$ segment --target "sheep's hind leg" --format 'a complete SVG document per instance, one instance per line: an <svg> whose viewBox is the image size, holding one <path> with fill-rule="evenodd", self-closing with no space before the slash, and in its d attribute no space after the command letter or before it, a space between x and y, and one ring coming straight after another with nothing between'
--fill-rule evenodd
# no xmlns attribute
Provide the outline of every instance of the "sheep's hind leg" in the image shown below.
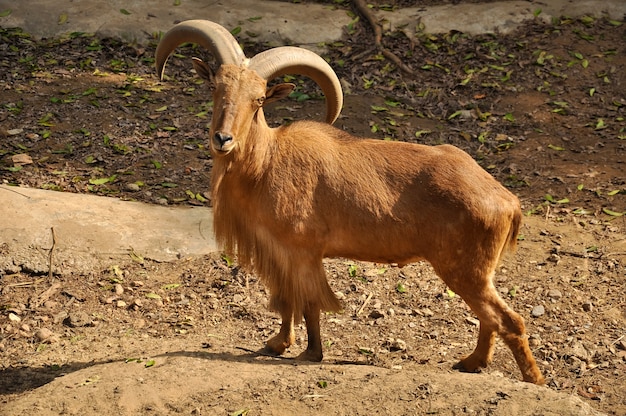
<svg viewBox="0 0 626 416"><path fill-rule="evenodd" d="M293 308L287 302L281 302L281 303L278 309L282 319L280 330L278 334L268 340L264 349L268 352L278 355L282 355L287 348L294 344L295 340L295 336L293 320Z"/></svg>
<svg viewBox="0 0 626 416"><path fill-rule="evenodd" d="M480 321L480 331L477 346L473 353L459 362L456 367L472 372L484 367L491 361L496 331L503 339L512 352L521 372L524 381L536 384L543 384L544 380L530 349L523 319L519 314L510 309L497 293L494 288L490 287L474 292L471 296L467 296L465 300L478 317ZM482 292L482 296L475 295Z"/></svg>
<svg viewBox="0 0 626 416"><path fill-rule="evenodd" d="M545 384L545 380L538 367L530 349L527 334L526 336L523 320L519 315L511 311L515 315L516 319L512 321L514 327L521 328L521 334L518 330L512 331L505 331L500 333L505 343L509 346L522 373L524 381L540 385Z"/></svg>
<svg viewBox="0 0 626 416"><path fill-rule="evenodd" d="M320 331L320 309L318 305L308 305L304 311L304 315L307 331L307 349L300 354L296 359L302 361L312 361L317 362L322 361L323 355Z"/></svg>
<svg viewBox="0 0 626 416"><path fill-rule="evenodd" d="M496 331L486 326L484 322L480 320L480 325L478 341L475 349L471 354L455 364L453 368L468 372L478 372L481 368L485 368L492 360L496 335Z"/></svg>

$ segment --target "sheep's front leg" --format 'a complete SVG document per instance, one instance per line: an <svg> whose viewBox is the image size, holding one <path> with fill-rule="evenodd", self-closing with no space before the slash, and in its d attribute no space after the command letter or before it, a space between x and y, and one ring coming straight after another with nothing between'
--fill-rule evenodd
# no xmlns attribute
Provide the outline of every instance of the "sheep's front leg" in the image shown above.
<svg viewBox="0 0 626 416"><path fill-rule="evenodd" d="M279 333L267 341L265 349L273 354L282 355L288 347L289 348L295 341L295 335L293 323L293 309L291 305L286 302L281 302L277 309L281 316L282 321Z"/></svg>
<svg viewBox="0 0 626 416"><path fill-rule="evenodd" d="M313 361L317 362L322 361L323 356L320 329L320 310L319 306L315 304L316 305L308 305L304 311L304 315L307 331L307 349L299 355L296 359L302 361Z"/></svg>

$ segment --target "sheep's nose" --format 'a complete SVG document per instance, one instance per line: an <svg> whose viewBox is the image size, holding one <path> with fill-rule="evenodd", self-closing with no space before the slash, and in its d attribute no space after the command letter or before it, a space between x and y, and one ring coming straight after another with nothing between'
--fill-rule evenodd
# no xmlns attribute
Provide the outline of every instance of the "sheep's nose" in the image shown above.
<svg viewBox="0 0 626 416"><path fill-rule="evenodd" d="M214 136L214 139L216 143L223 147L225 144L232 141L232 135L226 133L220 132L216 132Z"/></svg>

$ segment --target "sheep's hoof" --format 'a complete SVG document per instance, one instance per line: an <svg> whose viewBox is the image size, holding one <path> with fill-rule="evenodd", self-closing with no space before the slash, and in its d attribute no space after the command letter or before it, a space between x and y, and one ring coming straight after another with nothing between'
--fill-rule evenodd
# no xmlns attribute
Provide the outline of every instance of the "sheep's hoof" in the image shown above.
<svg viewBox="0 0 626 416"><path fill-rule="evenodd" d="M536 385L540 386L544 386L542 385L546 384L546 380L543 377L539 371L535 374L524 375L524 381L528 383L538 384Z"/></svg>
<svg viewBox="0 0 626 416"><path fill-rule="evenodd" d="M291 344L289 341L285 341L277 337L273 337L267 341L266 345L264 348L265 351L276 355L282 355L285 351Z"/></svg>
<svg viewBox="0 0 626 416"><path fill-rule="evenodd" d="M323 357L323 355L321 351L318 352L310 350L306 350L296 357L296 360L301 361L305 361L318 362L322 361Z"/></svg>
<svg viewBox="0 0 626 416"><path fill-rule="evenodd" d="M473 358L471 355L461 360L457 363L453 365L453 369L455 369L463 372L472 373L477 373L481 372L481 368L485 368L488 364L484 360Z"/></svg>
<svg viewBox="0 0 626 416"><path fill-rule="evenodd" d="M265 345L260 349L257 352L258 355L276 357L278 357L282 355L282 353L278 353L274 350L269 347L270 346Z"/></svg>
<svg viewBox="0 0 626 416"><path fill-rule="evenodd" d="M528 374L523 374L523 381L531 383L538 385L543 385L545 384L545 380L538 368L533 368L535 369L530 369Z"/></svg>
<svg viewBox="0 0 626 416"><path fill-rule="evenodd" d="M288 346L285 342L274 342L273 344L271 338L267 343L263 349L268 353L276 355L283 355Z"/></svg>

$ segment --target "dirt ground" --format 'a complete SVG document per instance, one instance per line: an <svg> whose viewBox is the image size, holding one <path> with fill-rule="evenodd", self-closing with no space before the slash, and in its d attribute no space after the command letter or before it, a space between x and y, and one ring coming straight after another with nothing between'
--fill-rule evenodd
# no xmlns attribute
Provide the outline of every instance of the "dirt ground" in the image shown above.
<svg viewBox="0 0 626 416"><path fill-rule="evenodd" d="M327 58L340 77L348 96L338 126L359 135L432 144L453 143L470 153L480 164L520 197L526 215L517 252L504 260L495 282L507 302L525 318L533 352L548 382L545 388L519 383L519 371L508 349L499 340L494 361L482 374L461 374L450 367L474 348L478 330L476 319L462 301L437 278L428 264L414 264L403 268L334 258L326 263L329 281L344 305L344 313L323 315L324 363L297 364L290 359L306 347L303 329L285 358L266 357L255 353L278 328L278 317L266 309L268 294L258 281L227 258L218 255L163 264L137 257L108 270L50 276L0 271L0 409L6 414L249 414L591 414L593 410L616 415L626 414L626 120L626 25L616 21L562 18L547 24L536 20L509 36L430 35L416 30L415 40L396 33L385 33L382 44L401 58L413 73L401 73L372 46L370 29L359 21L347 28L344 40L329 47ZM3 183L157 203L208 205L211 159L204 141L211 113L210 92L193 75L188 57L204 53L186 46L168 64L166 81L158 82L153 71L154 44L144 48L78 33L59 39L34 41L17 29L0 29L0 179ZM277 124L305 118L320 118L324 103L309 80L294 78L299 87L293 97L266 111L269 122ZM244 45L248 56L265 48L261 45Z"/></svg>

